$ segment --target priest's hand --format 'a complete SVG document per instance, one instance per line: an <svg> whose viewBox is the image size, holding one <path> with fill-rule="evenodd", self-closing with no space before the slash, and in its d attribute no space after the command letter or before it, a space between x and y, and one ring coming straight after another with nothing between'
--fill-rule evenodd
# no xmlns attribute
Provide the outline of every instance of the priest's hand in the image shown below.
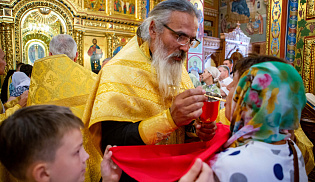
<svg viewBox="0 0 315 182"><path fill-rule="evenodd" d="M109 145L108 145L105 150L103 160L101 163L101 169L102 181L105 182L118 182L120 179L122 172L122 170L113 162L111 158L113 152L108 150L113 146Z"/></svg>
<svg viewBox="0 0 315 182"><path fill-rule="evenodd" d="M214 136L217 128L215 120L214 122L206 123L202 122L202 123L197 119L195 123L196 133L200 139L204 141L208 141L212 139Z"/></svg>
<svg viewBox="0 0 315 182"><path fill-rule="evenodd" d="M204 162L200 159L198 158L195 162L193 166L191 168L179 181L180 182L189 182L193 181L200 182L214 182L214 177L213 172L209 165Z"/></svg>
<svg viewBox="0 0 315 182"><path fill-rule="evenodd" d="M205 92L202 88L201 86L200 86L195 89L190 89L183 92L179 94L175 97L172 105L170 109L170 112L173 119L175 123L178 127L185 125L188 125L193 120L199 117L202 113L202 108L203 104L207 99L206 95L204 97Z"/></svg>
<svg viewBox="0 0 315 182"><path fill-rule="evenodd" d="M27 103L28 95L29 91L27 91L29 90L25 91L21 94L20 98L21 97L18 103L20 106L25 107Z"/></svg>

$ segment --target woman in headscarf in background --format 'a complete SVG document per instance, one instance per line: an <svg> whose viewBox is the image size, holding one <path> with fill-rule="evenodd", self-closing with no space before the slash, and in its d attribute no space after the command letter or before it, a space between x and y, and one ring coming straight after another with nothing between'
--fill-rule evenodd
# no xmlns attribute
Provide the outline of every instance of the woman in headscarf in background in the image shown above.
<svg viewBox="0 0 315 182"><path fill-rule="evenodd" d="M207 92L211 92L217 94L217 96L220 96L220 83L218 82L219 80L220 72L216 67L210 66L205 69L202 75L203 79L203 81L207 84L202 86L202 88Z"/></svg>
<svg viewBox="0 0 315 182"><path fill-rule="evenodd" d="M8 71L3 83L2 87L1 88L1 100L3 104L7 102L9 97L10 97L10 94L14 89L11 83L12 83L12 76L16 71L20 71L21 66L25 64L23 63L18 63L16 66L16 70L10 70Z"/></svg>
<svg viewBox="0 0 315 182"><path fill-rule="evenodd" d="M9 97L8 101L12 100L21 95L24 91L29 90L30 80L30 78L23 72L15 72L12 77L12 84L15 89L14 89L10 95L10 99Z"/></svg>
<svg viewBox="0 0 315 182"><path fill-rule="evenodd" d="M293 177L303 181L307 181L304 160L300 150L297 146L291 139L293 131L299 127L299 123L302 110L306 102L305 92L303 82L299 74L291 65L282 62L264 62L276 58L265 56L253 58L254 59L264 59L263 63L256 64L242 74L236 70L227 100L226 107L226 117L231 116L231 127L232 135L225 145L228 149L218 154L212 164L212 168L219 181L232 181L236 179L246 181L293 181ZM238 83L237 87L233 87L233 84Z"/></svg>

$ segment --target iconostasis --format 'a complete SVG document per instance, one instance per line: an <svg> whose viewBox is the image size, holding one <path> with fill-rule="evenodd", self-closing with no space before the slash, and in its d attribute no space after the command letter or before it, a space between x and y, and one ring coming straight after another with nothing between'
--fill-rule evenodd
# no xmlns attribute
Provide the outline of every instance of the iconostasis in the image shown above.
<svg viewBox="0 0 315 182"><path fill-rule="evenodd" d="M219 32L222 33L231 32L240 22L240 28L250 39L250 43L252 47L250 52L256 49L255 45L266 44L265 49L260 49L259 53L264 54L271 55L285 59L295 67L302 77L305 85L306 92L315 93L314 84L315 86L315 64L314 60L315 24L315 5L314 0L246 0L242 1L220 0L219 13Z"/></svg>
<svg viewBox="0 0 315 182"><path fill-rule="evenodd" d="M47 0L43 1L39 0L0 0L0 29L1 33L0 40L0 45L6 53L8 65L6 69L15 69L16 63L21 62L33 64L36 60L49 55L49 43L53 36L60 34L68 34L72 36L77 43L79 56L77 62L88 69L99 68L99 62L106 58L111 57L116 53L123 48L134 35L138 27L151 9L162 0Z"/></svg>
<svg viewBox="0 0 315 182"><path fill-rule="evenodd" d="M304 82L306 92L315 94L315 87L314 89L315 81L315 61L314 63L315 55L315 8L315 4L314 0L305 0L303 1L291 0L287 3L290 8L290 17L287 19L289 28L286 33L287 43L287 48L285 52L293 54L293 62L296 69L298 70L302 77ZM292 44L295 47L292 50Z"/></svg>
<svg viewBox="0 0 315 182"><path fill-rule="evenodd" d="M278 0L271 0L268 5L267 23L266 48L266 54L275 56L286 59L290 63L291 63L300 74L304 82L305 90L307 92L315 94L315 73L314 53L315 31L315 11L314 0L290 0L286 1Z"/></svg>
<svg viewBox="0 0 315 182"><path fill-rule="evenodd" d="M0 0L0 45L6 54L7 64L6 70L15 68L16 63L21 62L32 64L37 60L48 55L49 51L49 43L53 36L63 33L71 35L77 43L79 56L77 62L88 69L99 68L99 62L106 58L111 57L120 50L135 35L137 28L146 17L147 13L162 0L43 0ZM222 0L218 1L210 0L193 0L194 4L198 5L198 9L201 10L201 3L195 3L200 1L204 3L204 19L200 19L203 23L204 31L198 34L199 38L205 36L202 50L188 55L192 58L187 64L187 69L191 68L203 70L205 66L205 61L207 57L217 58L218 65L222 62L223 47L221 42L220 33L232 32L239 25L240 29L250 40L250 44L265 44L265 48L261 53L278 56L287 59L301 73L307 92L314 92L314 76L313 49L315 20L314 0L290 0L286 1L280 0L248 0L240 1Z"/></svg>

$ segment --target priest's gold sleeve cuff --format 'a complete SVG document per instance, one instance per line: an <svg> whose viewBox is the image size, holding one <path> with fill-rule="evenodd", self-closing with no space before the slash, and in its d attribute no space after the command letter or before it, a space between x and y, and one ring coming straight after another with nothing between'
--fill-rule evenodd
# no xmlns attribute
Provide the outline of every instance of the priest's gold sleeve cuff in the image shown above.
<svg viewBox="0 0 315 182"><path fill-rule="evenodd" d="M15 106L8 109L4 112L5 113L0 114L0 123L2 123L2 121L3 121L11 115L18 110L22 108L19 104L16 104Z"/></svg>
<svg viewBox="0 0 315 182"><path fill-rule="evenodd" d="M139 127L139 132L140 136L144 143L148 145L153 144L155 144L166 138L170 136L172 132L176 130L178 128L172 118L169 109L167 109L157 115L154 116L150 118L144 120L140 122Z"/></svg>
<svg viewBox="0 0 315 182"><path fill-rule="evenodd" d="M5 111L6 110L13 107L18 104L19 100L20 102L21 97L20 96L15 99L7 102L4 104Z"/></svg>

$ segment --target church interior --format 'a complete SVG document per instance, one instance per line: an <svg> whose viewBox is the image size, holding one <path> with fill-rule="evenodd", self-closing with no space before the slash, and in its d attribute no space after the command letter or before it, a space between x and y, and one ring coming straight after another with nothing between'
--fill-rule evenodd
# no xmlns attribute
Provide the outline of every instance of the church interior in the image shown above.
<svg viewBox="0 0 315 182"><path fill-rule="evenodd" d="M155 5L164 0L0 0L0 46L6 55L6 71L16 69L17 63L24 63L33 65L35 61L49 55L49 41L58 34L70 34L77 43L78 56L77 63L81 65L88 70L99 71L102 60L114 56L135 36L138 27ZM315 30L315 0L190 0L197 8L203 16L198 21L199 25L197 38L203 43L189 52L185 64L187 71L194 67L201 73L206 67L222 65L225 59L230 58L235 62L249 54L270 55L285 59L296 69L303 79L306 93L315 94ZM301 124L304 131L311 141L315 143L315 108L313 103L306 106L302 114ZM310 178L315 180L315 172L312 172ZM6 76L1 75L1 85ZM91 49L96 46L95 55Z"/></svg>
<svg viewBox="0 0 315 182"><path fill-rule="evenodd" d="M48 56L49 43L53 36L60 34L69 34L77 41L79 57L77 62L89 70L98 65L91 63L92 59L88 52L90 47L97 44L97 59L102 60L115 55L135 35L137 28L146 17L148 13L160 0L64 0L60 1L48 0L43 1L29 0L0 0L0 19L1 35L0 44L6 54L7 60L6 70L15 69L17 63L21 62L31 64L36 60ZM242 1L222 0L218 1L212 0L191 0L192 4L200 5L198 10L204 15L200 22L198 38L202 39L200 54L203 55L197 61L197 66L202 70L213 62L217 66L222 64L225 58L232 58L236 60L251 53L271 55L286 59L294 66L301 75L304 81L306 92L315 93L314 86L314 64L312 60L314 36L314 9L306 7L314 7L314 1L308 0L299 2L295 0L286 1L276 0L247 0ZM188 70L192 65L189 57L186 66Z"/></svg>

